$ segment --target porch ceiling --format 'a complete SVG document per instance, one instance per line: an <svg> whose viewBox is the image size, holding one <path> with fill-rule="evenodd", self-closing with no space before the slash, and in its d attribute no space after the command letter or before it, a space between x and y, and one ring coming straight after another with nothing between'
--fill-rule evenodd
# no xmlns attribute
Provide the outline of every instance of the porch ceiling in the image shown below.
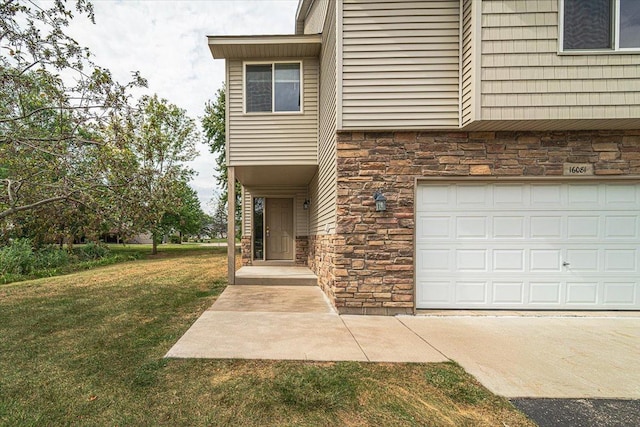
<svg viewBox="0 0 640 427"><path fill-rule="evenodd" d="M319 55L321 46L321 37L318 35L270 35L268 36L208 36L208 42L211 53L215 59L250 59L273 58L288 58L316 57Z"/></svg>
<svg viewBox="0 0 640 427"><path fill-rule="evenodd" d="M307 185L311 181L317 170L317 165L274 165L264 166L235 166L236 177L243 185L248 186L283 185Z"/></svg>

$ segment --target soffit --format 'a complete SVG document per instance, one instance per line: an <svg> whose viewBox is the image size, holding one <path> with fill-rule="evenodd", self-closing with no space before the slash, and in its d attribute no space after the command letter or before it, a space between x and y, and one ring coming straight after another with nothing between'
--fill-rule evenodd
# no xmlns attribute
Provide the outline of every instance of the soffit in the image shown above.
<svg viewBox="0 0 640 427"><path fill-rule="evenodd" d="M234 166L236 177L244 186L263 186L276 185L303 186L308 185L318 169L317 165L261 165L257 166Z"/></svg>
<svg viewBox="0 0 640 427"><path fill-rule="evenodd" d="M253 59L268 58L292 58L315 57L319 56L321 45L321 36L317 35L269 35L267 36L208 36L208 41L209 47L214 59L242 59L249 58Z"/></svg>

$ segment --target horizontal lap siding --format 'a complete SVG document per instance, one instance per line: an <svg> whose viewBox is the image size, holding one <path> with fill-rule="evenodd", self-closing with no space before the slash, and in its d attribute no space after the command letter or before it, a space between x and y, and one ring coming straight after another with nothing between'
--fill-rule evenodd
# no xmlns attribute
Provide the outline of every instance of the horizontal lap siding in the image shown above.
<svg viewBox="0 0 640 427"><path fill-rule="evenodd" d="M320 87L320 101L318 159L318 171L310 185L311 206L310 211L310 234L322 234L335 227L336 215L336 10L334 1L328 1L327 9L323 16L325 16L321 56Z"/></svg>
<svg viewBox="0 0 640 427"><path fill-rule="evenodd" d="M460 1L405 1L401 0L375 1L344 0L343 9L342 86L342 129L374 129L447 128L459 126L459 49Z"/></svg>
<svg viewBox="0 0 640 427"><path fill-rule="evenodd" d="M303 63L303 114L268 113L264 114L243 114L243 61L231 60L229 64L229 166L254 165L294 165L317 164L317 120L318 98L318 61L314 58L304 58Z"/></svg>
<svg viewBox="0 0 640 427"><path fill-rule="evenodd" d="M640 117L640 54L562 55L558 55L558 1L521 1L483 0L482 5L482 120L604 119Z"/></svg>

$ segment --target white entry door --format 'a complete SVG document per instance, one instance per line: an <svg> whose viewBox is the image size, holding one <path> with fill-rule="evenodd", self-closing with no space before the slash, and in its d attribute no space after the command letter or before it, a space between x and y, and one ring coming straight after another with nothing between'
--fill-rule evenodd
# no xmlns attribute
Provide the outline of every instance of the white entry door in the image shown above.
<svg viewBox="0 0 640 427"><path fill-rule="evenodd" d="M598 310L617 309L640 310L640 185L636 183L613 182L607 183L576 183L456 183L422 184L417 188L416 210L416 307L420 308Z"/></svg>

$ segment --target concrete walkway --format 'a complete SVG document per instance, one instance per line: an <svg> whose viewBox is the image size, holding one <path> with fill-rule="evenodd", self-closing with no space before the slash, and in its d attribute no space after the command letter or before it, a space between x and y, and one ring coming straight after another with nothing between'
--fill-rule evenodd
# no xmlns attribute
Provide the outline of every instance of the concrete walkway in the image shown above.
<svg viewBox="0 0 640 427"><path fill-rule="evenodd" d="M640 398L640 313L572 317L545 315L474 316L466 315L442 316L339 316L318 287L294 286L246 286L228 286L215 304L200 317L165 356L179 358L226 358L334 361L411 362L425 363L455 360L494 393L507 397Z"/></svg>

